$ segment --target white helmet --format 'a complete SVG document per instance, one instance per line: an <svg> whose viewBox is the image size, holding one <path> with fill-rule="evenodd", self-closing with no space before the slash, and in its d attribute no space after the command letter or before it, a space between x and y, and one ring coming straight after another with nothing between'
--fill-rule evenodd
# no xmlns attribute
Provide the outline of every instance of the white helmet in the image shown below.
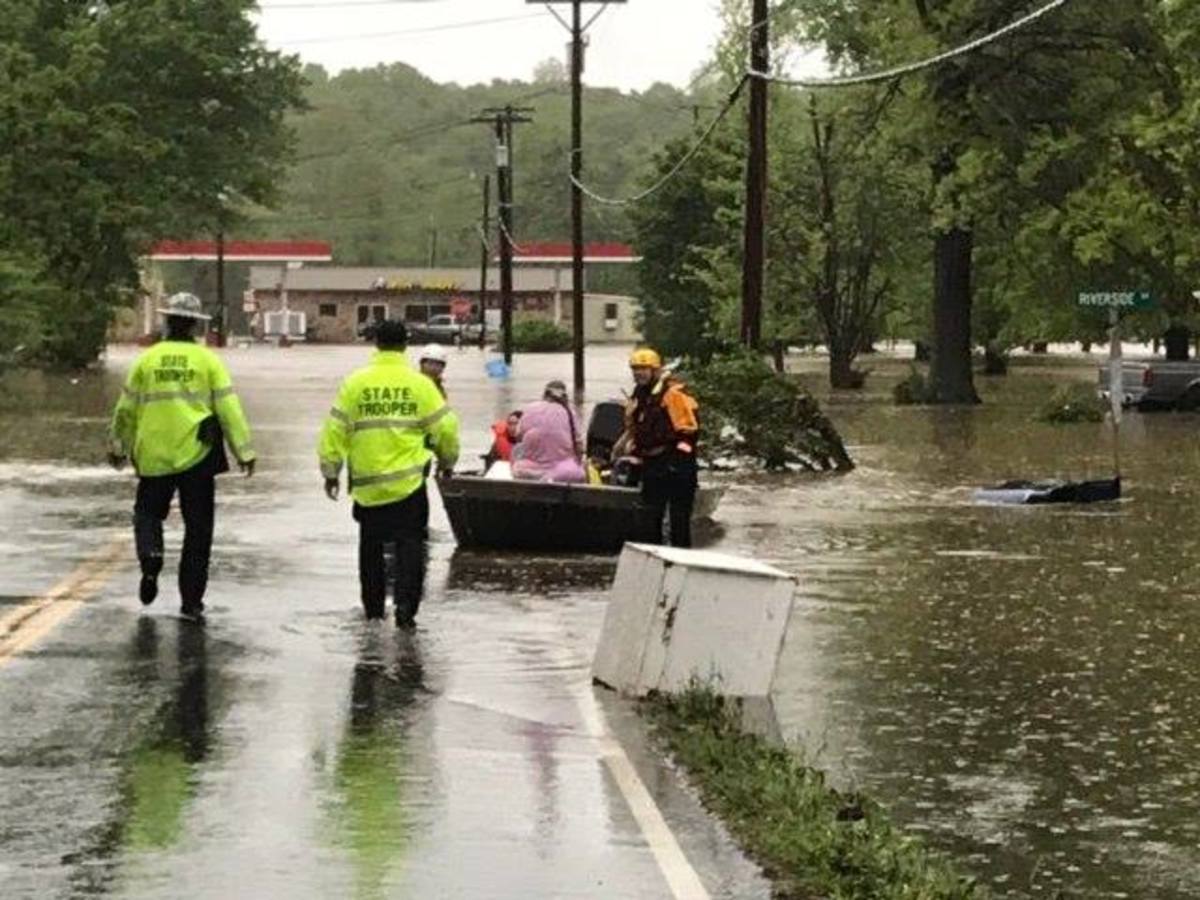
<svg viewBox="0 0 1200 900"><path fill-rule="evenodd" d="M428 344L420 351L419 361L426 361L426 360L438 362L444 365L448 364L448 354L443 346L436 344Z"/></svg>
<svg viewBox="0 0 1200 900"><path fill-rule="evenodd" d="M163 308L158 308L157 312L167 317L184 318L206 321L211 320L212 317L202 312L202 303L198 297L190 293L182 292L171 296L166 300Z"/></svg>

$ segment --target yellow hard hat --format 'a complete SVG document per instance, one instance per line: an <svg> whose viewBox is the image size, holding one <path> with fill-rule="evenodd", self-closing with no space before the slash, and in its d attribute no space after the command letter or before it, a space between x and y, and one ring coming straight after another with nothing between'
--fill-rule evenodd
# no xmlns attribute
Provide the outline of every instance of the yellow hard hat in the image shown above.
<svg viewBox="0 0 1200 900"><path fill-rule="evenodd" d="M650 348L638 348L631 353L630 362L630 367L646 367L658 369L662 367L662 359L658 352Z"/></svg>

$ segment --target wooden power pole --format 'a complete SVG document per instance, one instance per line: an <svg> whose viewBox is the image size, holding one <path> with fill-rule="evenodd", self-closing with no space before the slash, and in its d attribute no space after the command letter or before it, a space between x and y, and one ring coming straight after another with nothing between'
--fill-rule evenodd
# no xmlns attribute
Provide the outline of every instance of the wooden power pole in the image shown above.
<svg viewBox="0 0 1200 900"><path fill-rule="evenodd" d="M584 63L583 56L584 50L581 0L573 0L572 9L571 78L571 155L572 271L573 380L573 386L577 395L582 394L585 386L584 319L584 252L583 195L580 185L583 168L582 127L582 76Z"/></svg>
<svg viewBox="0 0 1200 900"><path fill-rule="evenodd" d="M585 385L584 326L584 244L582 175L583 171L583 145L582 77L584 69L585 32L610 3L626 0L569 0L573 9L570 24L558 17L571 34L570 68L571 72L571 149L570 170L572 178L571 195L572 227L572 311L574 371L574 390L581 395ZM600 9L584 24L582 10L584 3L602 3ZM567 0L526 0L530 2L544 3L553 11L552 3L561 3Z"/></svg>
<svg viewBox="0 0 1200 900"><path fill-rule="evenodd" d="M496 148L498 207L498 224L501 294L501 338L506 364L512 364L512 353L513 278L512 273L513 256L512 237L513 186L511 175L511 161L512 155L511 136L513 123L533 122L528 114L534 112L532 108L507 107L486 109L472 121L492 123L494 129Z"/></svg>
<svg viewBox="0 0 1200 900"><path fill-rule="evenodd" d="M486 344L487 322L488 269L490 253L490 246L487 240L487 235L490 224L490 188L491 176L485 174L483 179L482 214L480 232L481 253L480 272L479 314L480 322L480 329L479 345L482 349Z"/></svg>
<svg viewBox="0 0 1200 900"><path fill-rule="evenodd" d="M749 104L749 151L746 169L746 192L744 226L744 244L740 340L745 346L756 348L760 345L765 273L765 234L766 226L768 85L764 77L751 76ZM755 72L768 73L770 62L768 16L768 0L752 0L753 8L751 40L751 67Z"/></svg>
<svg viewBox="0 0 1200 900"><path fill-rule="evenodd" d="M227 333L227 318L225 287L225 233L223 225L219 225L216 237L216 287L217 313L215 320L216 341L218 346L225 346Z"/></svg>

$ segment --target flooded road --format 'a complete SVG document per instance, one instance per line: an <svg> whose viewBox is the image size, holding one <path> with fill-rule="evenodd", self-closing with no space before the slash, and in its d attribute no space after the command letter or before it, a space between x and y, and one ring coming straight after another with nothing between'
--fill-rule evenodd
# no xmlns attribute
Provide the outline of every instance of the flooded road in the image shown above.
<svg viewBox="0 0 1200 900"><path fill-rule="evenodd" d="M255 348L226 355L255 432L261 467L253 479L225 476L218 485L218 515L206 628L180 622L173 582L181 535L177 512L167 521L167 564L159 600L143 615L132 557L87 602L25 654L0 659L0 897L13 898L112 896L126 898L226 897L377 898L673 897L691 877L713 898L769 897L769 887L704 813L680 781L646 746L644 728L630 708L592 690L588 667L613 567L611 560L526 560L514 565L456 553L441 506L434 503L431 577L416 633L364 622L358 602L356 530L346 500L335 506L324 497L315 458L316 435L341 377L367 358L367 349ZM4 521L0 623L129 531L133 480L103 466L105 420L133 351L115 350L110 373L70 380L31 375L7 381L0 405L0 517ZM562 370L501 386L487 382L477 353L452 358L449 389L465 422L464 463L483 450L487 425ZM654 832L655 815L670 827L670 840Z"/></svg>
<svg viewBox="0 0 1200 900"><path fill-rule="evenodd" d="M363 625L357 605L354 531L347 507L323 498L312 448L338 378L366 357L364 348L258 348L227 353L263 457L255 479L222 478L208 628L197 634L175 621L172 590L142 617L131 567L31 655L0 668L0 882L10 896L176 897L183 882L194 896L671 896L650 847L600 759L588 720L587 668L613 566L609 560L502 559L456 552L440 504L433 503L433 558L420 631L410 638ZM1062 379L1095 379L1083 365L1016 366L1009 378L980 383L987 405L972 410L894 408L889 391L905 365L875 360L867 394L827 397L817 360L799 359L860 466L844 478L750 475L731 482L711 538L718 549L756 556L798 574L801 584L777 702L785 732L815 765L882 798L907 826L960 857L1002 897L1192 898L1200 895L1200 756L1200 537L1197 533L1200 416L1127 416L1124 429L1127 500L1101 509L987 508L971 503L971 488L1013 477L1108 475L1112 456L1104 427L1033 425L1033 407ZM5 523L1 611L45 590L93 550L126 531L133 486L101 465L105 416L118 384L113 374L69 381L28 375L0 406L0 515ZM713 897L765 897L765 887L648 752L628 707L601 697L604 711ZM464 463L486 449L486 425L570 371L568 355L522 359L513 381L489 382L474 350L451 356L449 393L464 422ZM624 350L589 350L590 400L608 399L625 383ZM168 574L179 550L178 518L168 525ZM119 373L131 351L116 350L110 366Z"/></svg>

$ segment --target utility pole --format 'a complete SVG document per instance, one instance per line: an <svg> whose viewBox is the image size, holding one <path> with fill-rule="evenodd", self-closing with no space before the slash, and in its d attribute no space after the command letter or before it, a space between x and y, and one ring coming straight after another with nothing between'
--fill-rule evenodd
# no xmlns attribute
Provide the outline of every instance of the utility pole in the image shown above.
<svg viewBox="0 0 1200 900"><path fill-rule="evenodd" d="M513 124L532 122L532 108L515 108L511 105L501 108L486 109L472 121L493 124L496 144L497 178L501 289L501 327L505 363L512 364L512 323L513 301L512 264L512 197L511 160L512 150L510 139Z"/></svg>
<svg viewBox="0 0 1200 900"><path fill-rule="evenodd" d="M216 278L217 312L215 326L217 346L224 346L226 333L225 263L225 249L224 226L219 224L216 237L216 253L217 257Z"/></svg>
<svg viewBox="0 0 1200 900"><path fill-rule="evenodd" d="M486 238L490 224L490 175L485 175L483 181L482 213L480 233L481 253L480 276L479 312L480 330L479 345L481 349L485 346L487 326L487 283L490 248Z"/></svg>
<svg viewBox="0 0 1200 900"><path fill-rule="evenodd" d="M611 2L624 2L624 0L569 0L572 7L571 23L567 23L550 5L565 0L536 0L545 4L571 34L570 57L572 106L571 111L571 153L570 168L572 179L571 207L572 213L572 301L574 373L574 388L577 395L581 395L585 384L584 330L584 255L582 175L583 171L583 157L582 78L584 67L585 34L593 22L601 15ZM600 9L585 23L581 20L583 3L601 3Z"/></svg>
<svg viewBox="0 0 1200 900"><path fill-rule="evenodd" d="M429 269L436 268L437 264L438 234L438 229L431 221L430 236Z"/></svg>
<svg viewBox="0 0 1200 900"><path fill-rule="evenodd" d="M582 95L583 51L582 0L572 0L571 86L572 104L571 110L572 236L572 314L573 336L573 384L576 395L581 395L585 386L584 318L584 266L583 195L580 186L583 168L582 127Z"/></svg>
<svg viewBox="0 0 1200 900"><path fill-rule="evenodd" d="M749 106L749 154L746 169L746 193L744 227L744 244L740 340L743 345L756 349L760 343L765 270L765 236L766 220L768 85L763 77L751 76ZM751 67L755 72L767 73L770 65L768 18L768 0L752 0Z"/></svg>

